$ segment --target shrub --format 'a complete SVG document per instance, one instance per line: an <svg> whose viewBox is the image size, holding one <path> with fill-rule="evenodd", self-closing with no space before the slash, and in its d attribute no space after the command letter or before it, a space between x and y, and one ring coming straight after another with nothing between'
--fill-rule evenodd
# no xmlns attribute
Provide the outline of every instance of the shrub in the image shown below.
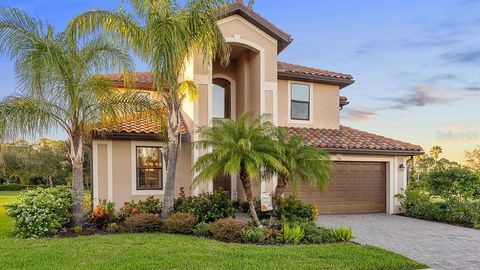
<svg viewBox="0 0 480 270"><path fill-rule="evenodd" d="M212 193L203 193L198 196L186 197L183 188L180 190L179 197L175 200L174 207L174 212L192 213L197 218L199 222L212 222L224 218L233 216L236 211L231 200L228 192L222 190L218 190Z"/></svg>
<svg viewBox="0 0 480 270"><path fill-rule="evenodd" d="M304 233L303 229L299 226L290 227L290 225L286 224L283 225L283 230L282 239L284 243L289 243L298 244L304 237Z"/></svg>
<svg viewBox="0 0 480 270"><path fill-rule="evenodd" d="M22 186L18 184L14 183L11 183L7 184L0 184L0 191L20 191L22 190Z"/></svg>
<svg viewBox="0 0 480 270"><path fill-rule="evenodd" d="M122 229L122 227L116 223L112 223L108 224L108 225L106 229L108 232L113 233L120 232Z"/></svg>
<svg viewBox="0 0 480 270"><path fill-rule="evenodd" d="M116 220L115 209L114 204L113 202L109 202L105 200L100 200L98 205L93 209L92 216L92 224L96 227L100 229L103 229L107 227L109 223L115 222Z"/></svg>
<svg viewBox="0 0 480 270"><path fill-rule="evenodd" d="M207 223L203 222L201 222L196 225L193 231L195 235L200 236L206 237L210 235L209 225Z"/></svg>
<svg viewBox="0 0 480 270"><path fill-rule="evenodd" d="M476 196L480 195L480 176L468 168L462 167L453 167L449 168L435 169L427 175L425 184L428 190L432 195L441 197L446 200L455 200L459 202L462 202L466 200L472 199Z"/></svg>
<svg viewBox="0 0 480 270"><path fill-rule="evenodd" d="M82 226L76 226L74 227L73 228L73 232L77 234L81 233L83 229Z"/></svg>
<svg viewBox="0 0 480 270"><path fill-rule="evenodd" d="M419 186L409 185L403 197L402 205L406 211L406 215L410 217L442 222L471 227L473 227L480 222L480 202L464 201L459 201L453 198L446 200L436 200L426 191Z"/></svg>
<svg viewBox="0 0 480 270"><path fill-rule="evenodd" d="M272 227L268 227L264 229L265 240L268 241L272 242L276 242L281 236L282 235L280 230L277 229Z"/></svg>
<svg viewBox="0 0 480 270"><path fill-rule="evenodd" d="M332 243L336 241L332 234L331 230L325 228L319 227L314 223L312 222L304 222L299 224L299 226L303 229L304 233L304 237L303 241L307 243L321 244L324 243Z"/></svg>
<svg viewBox="0 0 480 270"><path fill-rule="evenodd" d="M90 216L92 212L92 202L91 195L89 194L85 194L83 200L83 212L85 216Z"/></svg>
<svg viewBox="0 0 480 270"><path fill-rule="evenodd" d="M265 236L263 228L251 227L246 229L243 232L243 240L248 243L258 243L266 241L265 240Z"/></svg>
<svg viewBox="0 0 480 270"><path fill-rule="evenodd" d="M214 222L210 224L210 231L214 239L221 241L228 242L241 242L243 235L243 229L247 226L243 221L236 220L229 218L224 218L226 219L221 219Z"/></svg>
<svg viewBox="0 0 480 270"><path fill-rule="evenodd" d="M352 230L352 228L348 227L340 227L333 229L332 227L331 231L332 235L335 240L339 242L346 242L350 241L353 237Z"/></svg>
<svg viewBox="0 0 480 270"><path fill-rule="evenodd" d="M286 199L281 200L278 206L278 217L282 219L286 219L290 221L298 221L296 220L303 221L301 220L317 222L318 212L314 204L308 204L301 201L292 196Z"/></svg>
<svg viewBox="0 0 480 270"><path fill-rule="evenodd" d="M249 209L249 205L248 202L240 202L240 208L239 210L244 213L248 213L250 208ZM260 208L260 203L258 207Z"/></svg>
<svg viewBox="0 0 480 270"><path fill-rule="evenodd" d="M197 220L196 217L189 213L183 213L179 212L171 215L165 222L165 228L167 232L175 233L188 234L192 234L196 224L197 224Z"/></svg>
<svg viewBox="0 0 480 270"><path fill-rule="evenodd" d="M69 222L71 217L72 199L71 189L65 187L57 187L46 189L39 189L21 194L18 202L7 207L9 216L13 218L14 222L14 234L19 237L26 238L32 238L45 237L55 233L63 226Z"/></svg>
<svg viewBox="0 0 480 270"><path fill-rule="evenodd" d="M134 215L127 218L124 223L124 230L128 232L156 232L161 230L162 226L162 222L160 216L157 214L145 213L141 213L143 214ZM115 228L115 224L108 227L112 230L116 229Z"/></svg>
<svg viewBox="0 0 480 270"><path fill-rule="evenodd" d="M136 201L125 202L121 209L120 209L118 217L120 221L123 221L127 218L133 215L149 213L150 214L156 214L160 215L162 208L162 204L159 199L155 199L153 196L149 196L146 200L142 200L135 202Z"/></svg>

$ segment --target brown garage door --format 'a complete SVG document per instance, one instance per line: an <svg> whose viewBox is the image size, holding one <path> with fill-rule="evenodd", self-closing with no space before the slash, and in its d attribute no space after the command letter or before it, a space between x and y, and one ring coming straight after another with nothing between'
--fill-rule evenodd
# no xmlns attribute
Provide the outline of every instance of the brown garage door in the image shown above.
<svg viewBox="0 0 480 270"><path fill-rule="evenodd" d="M325 191L321 192L316 188L311 188L306 184L299 184L297 197L302 200L316 205L319 212L323 214L344 213L373 213L386 211L386 167L385 163L364 162L333 162L332 167L334 177ZM291 190L288 186L285 196L287 197L291 195Z"/></svg>

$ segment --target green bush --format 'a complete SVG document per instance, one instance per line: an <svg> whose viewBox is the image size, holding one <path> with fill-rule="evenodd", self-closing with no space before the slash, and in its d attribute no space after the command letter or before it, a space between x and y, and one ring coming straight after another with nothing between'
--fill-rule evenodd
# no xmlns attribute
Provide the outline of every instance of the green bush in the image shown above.
<svg viewBox="0 0 480 270"><path fill-rule="evenodd" d="M55 233L70 221L72 205L72 194L70 189L64 186L46 189L39 189L21 194L18 203L7 206L9 216L13 218L14 222L14 234L19 237L26 238L32 238L45 237Z"/></svg>
<svg viewBox="0 0 480 270"><path fill-rule="evenodd" d="M243 238L243 231L246 225L243 221L236 220L229 218L224 218L226 219L221 219L214 222L210 224L210 231L214 239L221 241L228 242L241 242Z"/></svg>
<svg viewBox="0 0 480 270"><path fill-rule="evenodd" d="M294 221L298 220L303 221L301 220L317 222L318 212L314 204L305 203L299 200L298 200L293 196L282 200L278 206L278 217L281 219L286 219L290 221Z"/></svg>
<svg viewBox="0 0 480 270"><path fill-rule="evenodd" d="M406 216L422 219L436 221L470 227L474 227L475 225L480 223L480 202L465 200L460 201L452 197L447 200L435 200L425 188L417 185L409 185L403 197L402 205L406 211Z"/></svg>
<svg viewBox="0 0 480 270"><path fill-rule="evenodd" d="M300 243L304 237L304 233L303 229L299 226L290 227L290 225L288 224L284 224L283 227L282 241L285 243L289 243L296 244Z"/></svg>
<svg viewBox="0 0 480 270"><path fill-rule="evenodd" d="M209 225L207 223L203 222L201 222L196 225L193 231L194 234L198 236L202 236L205 237L210 236L210 234Z"/></svg>
<svg viewBox="0 0 480 270"><path fill-rule="evenodd" d="M11 183L7 184L0 184L0 191L20 191L22 190L22 186L18 184L14 183Z"/></svg>
<svg viewBox="0 0 480 270"><path fill-rule="evenodd" d="M249 243L260 243L265 241L265 236L263 228L251 227L246 229L243 232L243 241Z"/></svg>
<svg viewBox="0 0 480 270"><path fill-rule="evenodd" d="M332 228L331 231L333 237L336 241L341 242L346 242L350 241L353 237L352 228L348 227L339 227L337 228Z"/></svg>
<svg viewBox="0 0 480 270"><path fill-rule="evenodd" d="M128 232L156 232L161 230L162 226L162 222L160 216L157 214L145 213L141 213L143 214L134 215L127 218L124 223L124 230ZM114 231L119 230L115 226L110 224L108 228ZM111 224L116 224L115 222Z"/></svg>
<svg viewBox="0 0 480 270"><path fill-rule="evenodd" d="M173 213L170 217L169 216L165 222L165 230L168 232L175 233L188 234L192 234L196 224L197 224L197 220L195 216L189 213L183 213L179 212L177 213Z"/></svg>
<svg viewBox="0 0 480 270"><path fill-rule="evenodd" d="M113 202L109 202L105 200L100 200L98 205L93 209L92 215L91 217L92 225L100 229L103 229L109 226L107 225L116 221L117 217L116 218L115 206Z"/></svg>
<svg viewBox="0 0 480 270"><path fill-rule="evenodd" d="M326 243L331 243L336 242L336 241L332 234L331 230L325 228L319 227L313 222L304 222L297 224L303 229L304 233L304 236L303 241L307 243L321 244Z"/></svg>
<svg viewBox="0 0 480 270"><path fill-rule="evenodd" d="M446 200L454 200L461 202L472 199L480 195L480 176L467 167L452 167L450 168L443 168L434 170L428 174L425 180L426 188L432 195L441 197Z"/></svg>
<svg viewBox="0 0 480 270"><path fill-rule="evenodd" d="M118 217L120 221L124 221L127 218L133 215L142 214L156 214L160 215L162 208L162 204L159 199L155 199L153 196L149 196L144 200L125 202L119 212Z"/></svg>
<svg viewBox="0 0 480 270"><path fill-rule="evenodd" d="M192 213L197 218L199 222L212 222L221 219L233 216L236 211L231 200L228 192L222 190L218 190L212 193L203 193L197 196L186 197L183 188L182 188L177 199L175 200L174 207L174 212Z"/></svg>

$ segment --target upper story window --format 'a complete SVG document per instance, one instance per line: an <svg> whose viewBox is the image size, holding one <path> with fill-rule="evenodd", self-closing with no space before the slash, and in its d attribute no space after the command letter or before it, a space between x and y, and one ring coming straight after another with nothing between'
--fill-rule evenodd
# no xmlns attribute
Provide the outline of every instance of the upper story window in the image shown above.
<svg viewBox="0 0 480 270"><path fill-rule="evenodd" d="M292 83L291 86L290 107L291 109L290 114L291 112L290 118L293 120L297 120L310 121L310 103L311 99L310 94L310 85L306 84Z"/></svg>
<svg viewBox="0 0 480 270"><path fill-rule="evenodd" d="M148 99L152 99L152 97L151 93L147 92L139 91L138 93L139 95L147 98Z"/></svg>
<svg viewBox="0 0 480 270"><path fill-rule="evenodd" d="M162 175L162 155L160 147L142 146L136 146L136 184L137 190L163 190Z"/></svg>
<svg viewBox="0 0 480 270"><path fill-rule="evenodd" d="M231 118L231 86L229 81L221 78L213 79L212 97L213 104L213 118L223 118L221 119Z"/></svg>

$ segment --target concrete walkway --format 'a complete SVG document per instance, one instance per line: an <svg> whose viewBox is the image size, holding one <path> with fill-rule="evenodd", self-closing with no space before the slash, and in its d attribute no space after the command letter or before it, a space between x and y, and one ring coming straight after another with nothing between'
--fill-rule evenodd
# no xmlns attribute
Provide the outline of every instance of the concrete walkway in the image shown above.
<svg viewBox="0 0 480 270"><path fill-rule="evenodd" d="M346 226L352 227L355 238L354 241L362 244L372 245L386 249L405 256L428 265L432 268L437 269L452 269L475 270L480 269L480 230L477 230L399 216L383 214L367 214L363 215L328 215L320 216L318 222L319 226L330 227Z"/></svg>

